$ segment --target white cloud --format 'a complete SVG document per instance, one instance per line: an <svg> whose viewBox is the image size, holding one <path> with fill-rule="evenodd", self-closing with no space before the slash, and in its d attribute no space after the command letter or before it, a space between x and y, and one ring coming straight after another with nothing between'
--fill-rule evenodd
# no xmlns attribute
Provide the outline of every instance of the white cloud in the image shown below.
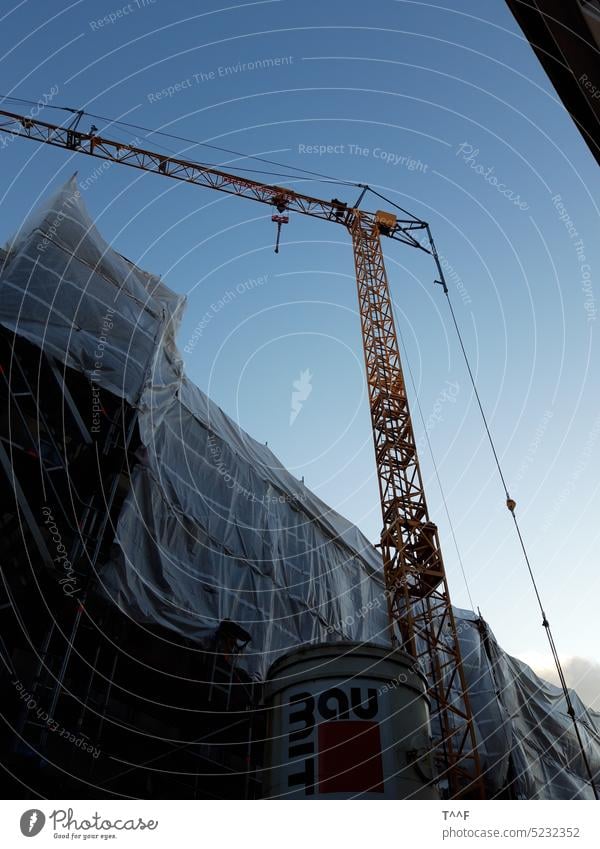
<svg viewBox="0 0 600 849"><path fill-rule="evenodd" d="M587 706L600 712L600 664L583 657L575 656L560 660L567 684L570 688L576 691L579 697ZM534 656L521 658L531 666L535 673L542 678L554 684L559 685L558 673L550 657Z"/></svg>

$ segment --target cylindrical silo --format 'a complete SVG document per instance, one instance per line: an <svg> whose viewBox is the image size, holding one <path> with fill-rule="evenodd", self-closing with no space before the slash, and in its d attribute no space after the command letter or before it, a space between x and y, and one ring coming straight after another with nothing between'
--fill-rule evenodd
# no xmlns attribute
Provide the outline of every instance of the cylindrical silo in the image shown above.
<svg viewBox="0 0 600 849"><path fill-rule="evenodd" d="M414 659L405 653L379 646L348 642L303 646L278 659L269 670L265 692L265 702L269 715L263 793L265 798L323 798L436 799L437 794L432 782L431 742L428 704L424 677L416 667Z"/></svg>

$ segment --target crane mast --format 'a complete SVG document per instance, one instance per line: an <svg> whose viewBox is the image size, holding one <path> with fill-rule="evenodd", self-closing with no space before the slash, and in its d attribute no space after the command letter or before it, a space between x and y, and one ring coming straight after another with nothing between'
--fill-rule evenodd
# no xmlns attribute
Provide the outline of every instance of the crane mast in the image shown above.
<svg viewBox="0 0 600 849"><path fill-rule="evenodd" d="M481 770L468 694L456 629L436 527L429 518L404 380L379 230L357 213L350 228L353 244L366 373L383 523L381 546L393 641L419 661L428 678L433 720L439 723L441 746L438 757L455 799L464 793L482 797Z"/></svg>
<svg viewBox="0 0 600 849"><path fill-rule="evenodd" d="M382 235L436 255L432 243L424 248L413 232L428 229L428 224L415 218L399 219L391 212L367 212L334 199L324 200L228 173L216 168L158 153L77 130L75 126L59 126L0 109L0 131L254 200L275 207L279 215L290 211L341 224L350 232L353 246L367 385L382 515L381 547L392 644L410 653L427 677L432 721L439 726L439 740L435 753L437 777L447 785L449 798L484 798L484 787L474 724L456 627L436 527L429 518L403 374L381 241Z"/></svg>

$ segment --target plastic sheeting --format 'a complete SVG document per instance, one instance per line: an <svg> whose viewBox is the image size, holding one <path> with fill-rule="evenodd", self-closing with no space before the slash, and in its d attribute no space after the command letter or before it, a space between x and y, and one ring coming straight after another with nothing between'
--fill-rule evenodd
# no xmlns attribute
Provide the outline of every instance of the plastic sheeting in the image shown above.
<svg viewBox="0 0 600 849"><path fill-rule="evenodd" d="M171 355L175 324L186 300L162 285L159 278L140 269L108 246L90 220L74 175L56 195L34 212L21 228L2 271L2 297L0 301L0 322L68 365L81 371L97 384L135 404L150 372L158 365L155 361Z"/></svg>
<svg viewBox="0 0 600 849"><path fill-rule="evenodd" d="M472 708L477 728L483 767L489 791L499 795L509 786L512 795L524 799L594 799L562 689L541 679L530 667L502 650L486 623L470 611L455 610L459 637ZM587 757L597 783L600 779L600 713L586 707L572 689L570 694Z"/></svg>
<svg viewBox="0 0 600 849"><path fill-rule="evenodd" d="M1 274L0 322L138 408L140 433L146 449L144 459L134 468L131 488L116 526L116 557L101 570L102 590L139 622L158 623L200 643L211 637L222 619L231 618L250 632L252 640L244 660L247 670L261 678L277 656L301 643L346 639L385 643L387 613L379 554L358 529L326 505L283 468L271 451L251 438L185 377L174 339L184 300L109 247L92 224L73 179L24 225ZM592 798L561 690L540 680L529 668L504 653L480 620L468 611L456 611L459 635L489 792L501 794L509 784L512 794L524 798ZM600 715L589 710L573 695L588 756L595 770L600 770Z"/></svg>
<svg viewBox="0 0 600 849"><path fill-rule="evenodd" d="M212 634L222 619L233 619L252 634L252 642L243 660L247 668L261 677L278 654L302 642L328 639L349 629L355 639L367 639L385 628L385 597L377 572L380 566L378 554L356 528L335 513L283 469L270 451L247 436L197 389L183 380L178 394L148 430L148 419L141 428L148 450L147 465L134 474L133 489L118 522L117 537L127 568L113 569L107 577L120 603L126 606L137 605L149 619L160 621L192 639Z"/></svg>

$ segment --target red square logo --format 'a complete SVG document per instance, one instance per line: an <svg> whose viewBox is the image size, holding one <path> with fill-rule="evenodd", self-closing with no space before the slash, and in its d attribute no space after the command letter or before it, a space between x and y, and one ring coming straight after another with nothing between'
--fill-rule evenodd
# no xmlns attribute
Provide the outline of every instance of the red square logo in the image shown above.
<svg viewBox="0 0 600 849"><path fill-rule="evenodd" d="M377 722L365 721L338 720L329 722L323 722L318 725L318 783L320 793L354 793L369 792L384 793L383 770L379 724Z"/></svg>

